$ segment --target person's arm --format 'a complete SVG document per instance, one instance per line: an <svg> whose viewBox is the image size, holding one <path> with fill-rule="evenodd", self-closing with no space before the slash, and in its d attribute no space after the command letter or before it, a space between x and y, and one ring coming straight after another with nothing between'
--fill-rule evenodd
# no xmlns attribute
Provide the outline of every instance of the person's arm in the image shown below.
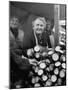
<svg viewBox="0 0 68 90"><path fill-rule="evenodd" d="M28 59L21 56L23 55L24 56L22 53L22 50L18 49L14 49L16 50L10 50L11 53L10 54L12 55L14 62L18 65L20 69L24 70L28 70L30 67L31 66Z"/></svg>
<svg viewBox="0 0 68 90"><path fill-rule="evenodd" d="M13 61L20 67L18 68L24 69L28 69L30 67L30 63L29 63L28 59L22 58L22 53L23 55L22 51L24 50L20 49L19 48L18 43L15 38L11 31L9 32L10 40L10 55L13 59ZM10 59L12 60L11 57ZM12 61L11 60L11 62L12 62Z"/></svg>

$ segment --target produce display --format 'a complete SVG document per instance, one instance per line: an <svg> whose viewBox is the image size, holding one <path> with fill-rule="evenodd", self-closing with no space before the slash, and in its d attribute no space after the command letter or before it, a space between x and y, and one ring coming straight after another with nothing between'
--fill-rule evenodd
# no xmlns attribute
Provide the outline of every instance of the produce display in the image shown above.
<svg viewBox="0 0 68 90"><path fill-rule="evenodd" d="M28 77L29 75L29 79L28 81L26 80L27 81L23 81L28 83L25 83L25 87L26 86L28 85L29 89L31 87L38 87L53 86L59 86L66 85L66 60L65 56L66 58L66 53L65 46L59 45L54 48L56 49L51 49L47 51L40 52L40 50L39 46L34 47L34 49L28 49L27 51L28 59L32 58L32 60L35 59L38 61L35 65L32 65L32 70L30 71ZM20 87L18 86L17 86L15 87Z"/></svg>

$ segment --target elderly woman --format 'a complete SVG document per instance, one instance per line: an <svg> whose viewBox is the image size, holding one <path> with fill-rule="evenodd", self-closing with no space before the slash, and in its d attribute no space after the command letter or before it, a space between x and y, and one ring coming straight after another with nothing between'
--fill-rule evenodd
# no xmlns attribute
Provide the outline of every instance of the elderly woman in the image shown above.
<svg viewBox="0 0 68 90"><path fill-rule="evenodd" d="M36 42L36 45L38 45L43 48L40 49L48 48L51 48L51 45L49 35L46 30L46 21L44 17L39 17L32 22L34 34Z"/></svg>

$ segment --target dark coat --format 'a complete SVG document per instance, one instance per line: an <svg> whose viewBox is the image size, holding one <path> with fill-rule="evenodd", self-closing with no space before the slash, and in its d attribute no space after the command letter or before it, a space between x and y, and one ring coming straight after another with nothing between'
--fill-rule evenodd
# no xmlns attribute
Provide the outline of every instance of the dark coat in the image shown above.
<svg viewBox="0 0 68 90"><path fill-rule="evenodd" d="M18 37L15 37L15 34L10 30L10 59L12 59L12 60L10 60L11 61L11 63L15 63L17 67L19 67L20 69L28 69L29 66L30 66L29 61L25 59L22 59L22 55L24 51L22 47L23 44L23 37L22 40L18 39ZM14 68L14 65L11 65L12 68ZM18 31L18 30L17 31ZM17 35L18 36L18 35ZM13 62L12 61L13 61Z"/></svg>
<svg viewBox="0 0 68 90"><path fill-rule="evenodd" d="M23 32L21 32L21 38L20 37L18 38L18 35L16 36L10 29L9 36L10 36L10 82L12 82L10 83L10 88L15 86L13 86L14 85L13 83L15 83L16 81L21 80L25 81L26 79L28 79L29 70L31 69L31 66L29 62L28 59L24 59L22 58L22 54L25 52L23 50L21 46L23 45L23 35L22 34ZM22 39L21 39L22 38ZM13 84L13 85L12 84Z"/></svg>

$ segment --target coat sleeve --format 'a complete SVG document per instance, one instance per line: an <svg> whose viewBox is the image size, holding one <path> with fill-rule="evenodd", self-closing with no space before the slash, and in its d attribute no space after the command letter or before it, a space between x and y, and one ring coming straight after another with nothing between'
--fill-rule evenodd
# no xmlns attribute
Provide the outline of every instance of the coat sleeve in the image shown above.
<svg viewBox="0 0 68 90"><path fill-rule="evenodd" d="M24 70L26 70L30 68L30 64L28 60L29 59L26 59L22 58L23 50L19 48L18 43L18 41L17 43L12 33L10 31L10 57L11 63L14 62L16 63L18 67ZM12 59L11 60L11 58L12 58ZM13 66L12 65L12 67L13 67Z"/></svg>
<svg viewBox="0 0 68 90"><path fill-rule="evenodd" d="M23 70L27 70L30 69L30 65L31 66L28 60L29 59L26 59L22 58L22 50L18 49L14 49L16 50L11 50L11 56L12 56L14 61L18 66L19 68Z"/></svg>

